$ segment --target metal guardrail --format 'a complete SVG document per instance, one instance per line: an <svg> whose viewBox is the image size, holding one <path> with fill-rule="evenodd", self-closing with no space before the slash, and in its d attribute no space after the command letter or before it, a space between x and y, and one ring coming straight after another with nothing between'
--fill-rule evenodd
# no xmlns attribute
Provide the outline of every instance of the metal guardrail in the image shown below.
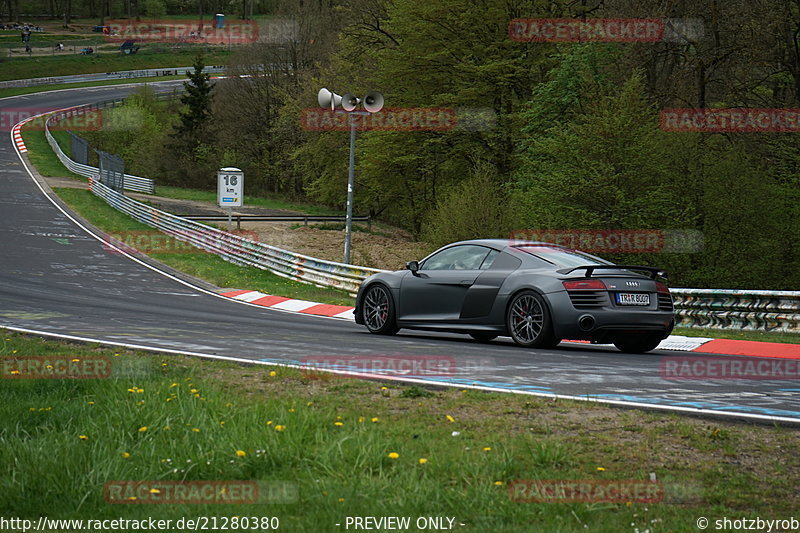
<svg viewBox="0 0 800 533"><path fill-rule="evenodd" d="M230 219L237 222L237 230L241 228L241 221L248 221L287 222L303 222L306 227L309 221L314 222L345 222L347 217L340 215L231 215ZM175 215L189 220L200 221L226 221L229 219L227 215ZM370 216L352 216L353 222L367 222L371 225L371 220Z"/></svg>
<svg viewBox="0 0 800 533"><path fill-rule="evenodd" d="M0 82L0 88L19 87L27 87L56 84L73 83L77 83L91 81L100 81L122 79L128 79L183 75L188 71L193 70L193 67L174 67L168 68L149 69L76 75L45 77L41 78L24 79L4 81ZM203 72L214 73L225 72L225 66L206 66Z"/></svg>
<svg viewBox="0 0 800 533"><path fill-rule="evenodd" d="M800 333L800 291L733 290L676 288L671 290L675 307L677 325L682 327Z"/></svg>
<svg viewBox="0 0 800 533"><path fill-rule="evenodd" d="M255 267L270 271L285 278L321 286L341 289L352 293L356 292L362 280L380 270L318 259L278 248L168 213L134 200L113 190L90 177L90 190L118 210L147 225L160 230L181 241L189 243L199 248L218 255L225 260L238 265Z"/></svg>
<svg viewBox="0 0 800 533"><path fill-rule="evenodd" d="M123 101L119 99L106 101L97 104L93 104L60 110L49 116L45 123L45 134L49 144L65 167L72 172L95 180L99 174L99 168L78 163L64 154L60 146L50 132L50 126L62 119L80 115L92 110L98 110L107 107L112 107ZM155 182L151 179L133 175L125 174L124 183L124 188L131 191L155 194Z"/></svg>

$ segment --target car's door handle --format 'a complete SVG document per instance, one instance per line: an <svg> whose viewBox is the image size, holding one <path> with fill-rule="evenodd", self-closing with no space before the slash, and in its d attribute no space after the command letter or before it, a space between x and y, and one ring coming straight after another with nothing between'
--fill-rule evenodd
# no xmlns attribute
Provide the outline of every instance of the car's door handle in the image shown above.
<svg viewBox="0 0 800 533"><path fill-rule="evenodd" d="M463 280L458 283L462 286L469 287L473 284L473 280Z"/></svg>

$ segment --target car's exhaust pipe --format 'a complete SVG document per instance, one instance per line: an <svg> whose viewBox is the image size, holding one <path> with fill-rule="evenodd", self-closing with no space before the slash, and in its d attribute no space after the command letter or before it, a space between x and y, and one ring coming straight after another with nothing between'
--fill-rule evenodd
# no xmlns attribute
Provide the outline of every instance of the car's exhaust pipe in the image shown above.
<svg viewBox="0 0 800 533"><path fill-rule="evenodd" d="M578 320L578 324L579 328L583 331L589 331L593 329L595 324L595 320L593 316L588 314L586 314L581 316Z"/></svg>

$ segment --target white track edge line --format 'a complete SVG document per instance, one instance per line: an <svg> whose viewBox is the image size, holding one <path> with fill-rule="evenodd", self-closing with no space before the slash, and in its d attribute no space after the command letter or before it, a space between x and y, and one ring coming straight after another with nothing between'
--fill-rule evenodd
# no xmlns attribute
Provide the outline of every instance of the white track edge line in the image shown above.
<svg viewBox="0 0 800 533"><path fill-rule="evenodd" d="M675 406L617 400L610 400L589 396L577 396L525 391L459 383L452 383L380 374L373 374L322 368L288 363L270 362L234 356L225 356L135 344L35 330L0 324L3 328L18 332L85 342L94 342L111 346L119 346L132 349L191 356L208 359L264 366L281 367L345 375L359 378L434 386L479 390L490 392L497 392L592 403L615 406L641 408L647 410L655 410L715 417L725 417L774 422L784 422L796 425L800 423L800 419L776 416Z"/></svg>

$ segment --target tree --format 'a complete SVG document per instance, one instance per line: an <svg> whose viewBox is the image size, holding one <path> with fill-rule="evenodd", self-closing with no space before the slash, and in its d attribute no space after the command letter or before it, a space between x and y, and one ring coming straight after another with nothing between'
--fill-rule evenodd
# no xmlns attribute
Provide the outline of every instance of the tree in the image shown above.
<svg viewBox="0 0 800 533"><path fill-rule="evenodd" d="M208 132L208 126L212 118L211 110L212 92L215 86L209 82L211 76L204 71L204 63L202 55L197 55L194 62L192 71L187 72L188 81L183 83L186 93L180 98L184 108L180 114L180 122L173 136L183 141L189 146L196 146Z"/></svg>

